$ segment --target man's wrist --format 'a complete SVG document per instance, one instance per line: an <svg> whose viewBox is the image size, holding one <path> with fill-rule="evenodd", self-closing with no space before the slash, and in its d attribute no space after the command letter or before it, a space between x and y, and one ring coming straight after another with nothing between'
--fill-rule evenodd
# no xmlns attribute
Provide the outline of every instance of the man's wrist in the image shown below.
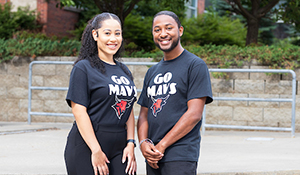
<svg viewBox="0 0 300 175"><path fill-rule="evenodd" d="M140 148L142 144L142 143L147 142L145 143L149 143L153 145L154 145L153 141L151 139L147 138L142 140L141 140L139 144Z"/></svg>

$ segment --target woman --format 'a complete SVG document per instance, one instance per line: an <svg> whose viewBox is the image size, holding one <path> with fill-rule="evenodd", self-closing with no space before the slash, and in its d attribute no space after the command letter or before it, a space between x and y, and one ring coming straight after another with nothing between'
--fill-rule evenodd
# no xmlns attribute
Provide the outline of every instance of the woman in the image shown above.
<svg viewBox="0 0 300 175"><path fill-rule="evenodd" d="M72 111L75 117L75 122L69 134L65 151L65 159L67 171L69 175L104 175L108 174L113 175L134 174L136 171L136 163L134 153L135 142L134 137L134 130L135 124L132 109L133 104L136 100L136 88L134 85L132 75L126 66L117 61L122 43L122 32L120 19L116 15L109 13L101 13L89 21L82 36L82 46L80 50L79 56L75 63L70 76L70 81L69 88L66 100Z"/></svg>

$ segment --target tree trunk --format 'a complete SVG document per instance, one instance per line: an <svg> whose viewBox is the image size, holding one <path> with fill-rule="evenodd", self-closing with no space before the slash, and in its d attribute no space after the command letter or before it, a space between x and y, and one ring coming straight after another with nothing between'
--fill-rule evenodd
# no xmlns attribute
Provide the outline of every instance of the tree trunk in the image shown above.
<svg viewBox="0 0 300 175"><path fill-rule="evenodd" d="M253 43L256 44L257 44L258 40L259 28L259 19L255 19L251 18L253 19L247 19L248 28L247 29L246 46Z"/></svg>

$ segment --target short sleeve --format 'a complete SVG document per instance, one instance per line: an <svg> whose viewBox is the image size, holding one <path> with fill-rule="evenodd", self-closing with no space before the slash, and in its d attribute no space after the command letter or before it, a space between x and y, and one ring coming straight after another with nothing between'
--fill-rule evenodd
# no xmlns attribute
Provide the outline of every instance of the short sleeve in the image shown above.
<svg viewBox="0 0 300 175"><path fill-rule="evenodd" d="M147 79L149 70L148 70L146 74L144 79L143 88L137 103L142 106L144 107L148 107L148 101L147 94L147 90L148 84L147 86L148 79L147 81L148 77Z"/></svg>
<svg viewBox="0 0 300 175"><path fill-rule="evenodd" d="M189 76L189 80L187 99L189 100L197 98L207 97L206 100L206 104L210 103L213 101L212 97L212 93L210 77L208 69L205 63L203 62L198 63L200 64L194 64L194 65L191 70Z"/></svg>
<svg viewBox="0 0 300 175"><path fill-rule="evenodd" d="M89 97L88 82L87 75L84 71L77 67L73 67L70 77L69 87L67 95L66 100L69 106L71 107L71 101L73 101L75 103L88 107L90 99Z"/></svg>

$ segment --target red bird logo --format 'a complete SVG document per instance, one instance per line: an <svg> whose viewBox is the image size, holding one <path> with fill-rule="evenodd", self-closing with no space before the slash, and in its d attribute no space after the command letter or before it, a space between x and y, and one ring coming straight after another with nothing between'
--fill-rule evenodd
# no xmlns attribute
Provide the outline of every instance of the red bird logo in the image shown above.
<svg viewBox="0 0 300 175"><path fill-rule="evenodd" d="M134 96L131 100L123 99L119 99L116 95L115 98L116 102L113 106L112 104L112 107L115 111L118 118L121 119L122 115L125 113L126 109L130 107L133 100L134 100Z"/></svg>
<svg viewBox="0 0 300 175"><path fill-rule="evenodd" d="M163 109L162 108L166 103L166 102L170 95L169 95L164 98L160 98L154 99L151 95L151 101L152 99L153 103L151 107L153 115L156 117L158 112L159 112Z"/></svg>

